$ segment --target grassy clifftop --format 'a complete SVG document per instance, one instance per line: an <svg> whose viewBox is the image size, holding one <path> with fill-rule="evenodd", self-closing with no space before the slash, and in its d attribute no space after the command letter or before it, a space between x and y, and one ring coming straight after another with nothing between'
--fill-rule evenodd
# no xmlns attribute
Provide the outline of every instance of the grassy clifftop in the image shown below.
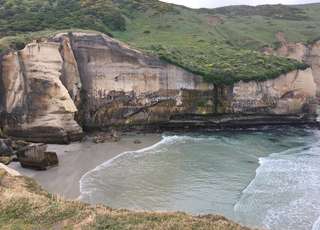
<svg viewBox="0 0 320 230"><path fill-rule="evenodd" d="M140 230L147 229L155 229L167 230L165 229L179 230L198 229L227 230L231 229L236 230L249 230L249 228L243 227L220 216L211 215L194 217L183 213L176 213L132 212L124 210L115 210L103 206L93 207L77 201L67 201L52 195L44 191L31 179L23 177L15 177L11 176L5 171L0 168L0 229L21 229L25 230L32 229L110 229L118 230L125 229L136 229Z"/></svg>
<svg viewBox="0 0 320 230"><path fill-rule="evenodd" d="M11 44L18 48L23 47L26 35L31 32L50 31L73 28L94 30L109 34L142 50L157 55L163 59L183 67L193 72L203 75L208 82L229 84L241 80L263 80L273 78L295 69L304 69L308 66L296 61L270 56L263 55L258 51L264 47L277 47L279 44L276 38L275 34L280 31L284 33L289 41L307 43L320 38L320 17L318 13L320 9L320 4L296 6L286 6L280 5L252 7L248 6L227 7L215 9L201 9L197 10L165 3L155 0L23 0L0 0L0 47L4 48Z"/></svg>

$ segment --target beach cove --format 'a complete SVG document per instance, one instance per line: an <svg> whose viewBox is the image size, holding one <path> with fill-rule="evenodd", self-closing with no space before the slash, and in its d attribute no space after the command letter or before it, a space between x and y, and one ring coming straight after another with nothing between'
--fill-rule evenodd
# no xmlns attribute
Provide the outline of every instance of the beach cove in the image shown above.
<svg viewBox="0 0 320 230"><path fill-rule="evenodd" d="M319 152L319 130L307 128L281 127L269 128L263 130L225 131L211 133L159 134L126 134L120 142L114 143L93 144L90 138L81 143L74 143L68 146L49 145L49 149L57 151L60 158L60 166L46 171L31 171L21 168L18 164L10 165L22 174L33 178L50 192L71 199L78 198L86 203L93 204L103 204L113 208L121 209L125 208L134 211L153 211L170 212L181 211L195 215L204 215L213 213L225 216L232 220L251 227L271 229L291 229L308 230L312 228L317 230L320 204L317 200L319 181L318 164L320 159ZM133 144L138 138L142 144ZM71 163L80 167L69 167ZM89 160L94 157L96 161Z"/></svg>
<svg viewBox="0 0 320 230"><path fill-rule="evenodd" d="M83 142L76 142L69 145L48 145L48 150L57 152L60 161L59 166L50 169L46 171L38 171L22 168L19 163L11 163L10 168L15 169L23 175L33 178L46 190L50 192L61 196L68 199L77 199L80 194L80 188L79 181L83 175L97 166L113 158L126 151L133 151L145 148L154 144L161 140L161 135L157 134L148 134L146 135L142 134L130 133L123 136L119 142L109 142L96 144L92 142L92 138L87 138L87 140ZM135 144L134 140L140 140L142 144Z"/></svg>

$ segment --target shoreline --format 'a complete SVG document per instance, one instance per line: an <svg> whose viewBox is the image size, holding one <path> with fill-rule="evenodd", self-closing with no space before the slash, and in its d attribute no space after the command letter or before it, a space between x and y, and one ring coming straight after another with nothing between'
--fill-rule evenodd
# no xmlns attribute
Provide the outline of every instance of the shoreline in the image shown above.
<svg viewBox="0 0 320 230"><path fill-rule="evenodd" d="M119 142L109 142L94 144L91 137L82 142L75 142L68 145L54 145L52 144L48 145L48 151L52 151L56 152L59 158L59 166L51 168L46 171L38 171L22 168L19 162L14 162L9 165L9 168L13 169L19 172L21 175L33 178L47 191L67 199L77 199L80 195L80 180L85 174L95 169L100 165L112 160L125 152L140 150L151 146L161 141L161 134L147 134L125 133ZM140 140L142 144L135 144L134 140Z"/></svg>
<svg viewBox="0 0 320 230"><path fill-rule="evenodd" d="M43 171L37 171L30 169L22 168L19 162L12 162L8 167L20 173L21 175L33 178L48 192L59 195L67 199L77 199L81 196L80 189L80 183L83 176L92 171L97 169L100 166L110 162L128 152L144 150L146 148L151 147L160 142L162 139L163 132L160 133L156 132L124 132L119 142L94 143L92 133L89 133L82 142L73 142L67 145L53 144L48 144L48 151L56 152L59 159L59 166ZM235 129L232 131L255 131L259 130L263 131L281 127L297 127L314 129L318 129L318 126L299 125L295 126L287 125L273 125L271 126L260 126L253 128L239 129ZM226 129L212 131L204 130L200 133L206 133L226 131L231 131ZM135 144L134 140L140 140L141 144ZM181 132L169 132L172 134L181 134ZM193 132L185 132L189 134Z"/></svg>

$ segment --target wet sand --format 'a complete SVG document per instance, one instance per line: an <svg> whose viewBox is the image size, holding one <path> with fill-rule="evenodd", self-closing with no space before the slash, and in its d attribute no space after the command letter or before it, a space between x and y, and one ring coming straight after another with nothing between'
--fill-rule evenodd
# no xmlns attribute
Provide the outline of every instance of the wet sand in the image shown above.
<svg viewBox="0 0 320 230"><path fill-rule="evenodd" d="M161 135L157 134L138 134L130 133L123 136L119 142L109 142L98 144L93 143L91 138L88 138L85 142L73 143L69 145L48 145L48 151L52 151L57 152L59 159L59 166L50 169L46 171L36 171L22 168L19 162L11 163L9 167L19 172L23 175L33 178L45 189L51 193L58 194L67 199L76 199L80 194L80 188L79 181L83 175L97 166L109 160L126 151L133 151L145 148L154 144L161 140ZM140 140L142 144L134 144L134 140Z"/></svg>

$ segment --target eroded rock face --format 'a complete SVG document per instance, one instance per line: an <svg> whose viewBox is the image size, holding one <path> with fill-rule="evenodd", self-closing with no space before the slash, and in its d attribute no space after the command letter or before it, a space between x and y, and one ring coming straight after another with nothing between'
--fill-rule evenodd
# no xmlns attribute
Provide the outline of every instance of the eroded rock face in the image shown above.
<svg viewBox="0 0 320 230"><path fill-rule="evenodd" d="M309 47L308 53L306 56L306 63L308 63L312 68L314 78L317 85L317 96L320 97L320 41L317 41Z"/></svg>
<svg viewBox="0 0 320 230"><path fill-rule="evenodd" d="M44 42L46 43L32 43L26 46L23 50L16 52L11 52L3 57L2 68L2 79L5 90L4 109L3 113L5 116L2 121L5 131L10 135L34 141L43 142L54 142L65 143L74 139L78 139L82 132L81 127L74 121L74 115L77 109L67 90L60 79L64 63L59 50L61 44L57 43Z"/></svg>
<svg viewBox="0 0 320 230"><path fill-rule="evenodd" d="M233 90L233 95L232 106L233 112L263 113L270 114L284 114L315 113L316 105L315 99L316 93L316 86L313 77L312 71L310 68L303 71L297 70L284 75L282 75L275 79L262 82L247 82L249 83L240 82L234 85Z"/></svg>
<svg viewBox="0 0 320 230"><path fill-rule="evenodd" d="M68 91L70 96L74 101L78 103L80 99L81 81L79 72L77 62L74 56L69 37L67 36L61 36L58 42L61 44L60 49L61 56L63 60L62 73L60 78L63 84L66 88Z"/></svg>
<svg viewBox="0 0 320 230"><path fill-rule="evenodd" d="M82 84L81 122L88 128L95 128L116 125L145 124L168 120L171 114L178 112L196 112L197 108L196 103L207 95L213 95L212 86L203 83L201 77L190 73L182 69L145 55L133 49L104 35L74 33L71 37L74 53L77 60ZM181 101L186 94L192 95L193 90L197 95L191 103L186 103ZM58 35L54 40L61 40L61 36L67 35Z"/></svg>
<svg viewBox="0 0 320 230"><path fill-rule="evenodd" d="M56 36L53 40L62 41L61 37L69 36L78 66L82 83L82 104L80 109L81 113L80 119L86 128L93 129L114 126L130 127L145 126L158 127L158 123L165 123L174 120L184 121L192 119L195 124L199 120L205 120L213 114L221 114L237 115L242 114L244 120L247 114L258 115L264 114L267 119L267 123L272 123L273 116L284 115L290 116L299 114L293 122L310 121L304 115L312 114L312 121L315 110L314 98L316 89L311 70L291 72L276 79L263 82L251 82L247 83L241 82L232 86L214 86L203 82L202 77L188 72L178 67L168 64L157 59L146 55L104 35L73 33L72 35L62 34ZM213 118L213 123L218 124L223 123L225 119ZM283 116L281 122L286 122ZM193 120L192 115L198 118ZM289 124L293 121L289 119Z"/></svg>
<svg viewBox="0 0 320 230"><path fill-rule="evenodd" d="M315 82L317 86L317 97L320 98L320 41L317 41L312 44L307 45L302 43L296 43L288 42L286 38L284 33L280 32L276 34L277 39L280 43L280 47L276 50L270 49L265 50L265 53L270 54L276 55L293 59L304 62L310 66L312 70Z"/></svg>
<svg viewBox="0 0 320 230"><path fill-rule="evenodd" d="M2 66L2 78L5 91L5 99L2 105L6 115L5 127L9 133L15 136L27 137L44 142L62 140L71 140L81 134L80 124L87 129L106 129L112 126L124 128L177 129L194 126L202 128L211 127L235 126L239 124L243 126L259 124L308 123L315 121L315 107L314 100L316 92L316 87L311 68L304 71L293 71L276 79L263 82L240 82L232 86L216 86L203 82L202 77L188 72L180 68L146 55L102 34L86 33L57 34L47 42L30 44L23 50L18 52L11 52L3 57Z"/></svg>

